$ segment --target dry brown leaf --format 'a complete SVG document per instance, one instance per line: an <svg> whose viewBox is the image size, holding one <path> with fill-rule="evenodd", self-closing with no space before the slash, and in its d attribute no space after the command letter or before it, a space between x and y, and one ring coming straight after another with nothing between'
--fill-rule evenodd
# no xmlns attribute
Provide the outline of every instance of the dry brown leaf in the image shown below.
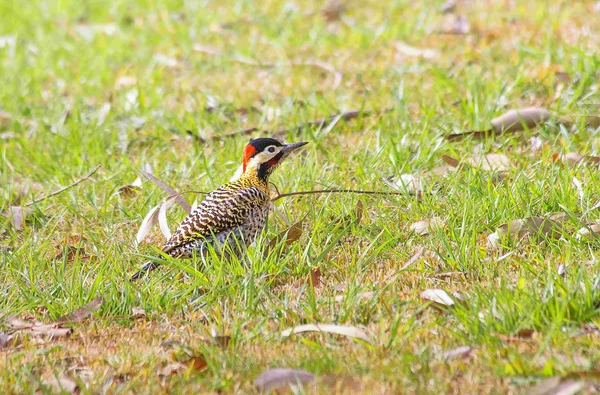
<svg viewBox="0 0 600 395"><path fill-rule="evenodd" d="M431 302L436 307L451 307L455 305L454 301L444 290L438 289L428 289L420 293L421 299L427 302Z"/></svg>
<svg viewBox="0 0 600 395"><path fill-rule="evenodd" d="M561 237L562 226L558 222L548 218L536 217L529 217L529 218L513 220L507 224L504 224L498 227L497 231L488 236L487 239L488 247L495 248L499 246L499 241L503 236L508 235L512 238L522 239L528 237L536 235L541 235L552 238L557 239Z"/></svg>
<svg viewBox="0 0 600 395"><path fill-rule="evenodd" d="M501 340L507 342L516 342L528 340L532 340L535 336L536 332L534 330L528 329L520 329L516 334L512 335L506 335L497 333L496 336Z"/></svg>
<svg viewBox="0 0 600 395"><path fill-rule="evenodd" d="M396 181L393 181L383 178L382 179L383 182L390 187L401 192L405 192L409 194L414 194L419 193L424 191L425 181L422 176L411 174L401 174Z"/></svg>
<svg viewBox="0 0 600 395"><path fill-rule="evenodd" d="M477 139L481 139L487 137L526 130L535 128L540 124L549 119L551 115L546 108L530 107L516 110L511 110L491 120L492 128L481 131L470 131L462 133L451 134L446 136L446 140L451 141L461 140L467 137L472 137Z"/></svg>
<svg viewBox="0 0 600 395"><path fill-rule="evenodd" d="M207 369L208 365L205 359L202 355L192 357L186 361L182 362L174 362L169 364L162 369L159 373L160 376L170 376L185 372L189 370L197 372L203 371Z"/></svg>
<svg viewBox="0 0 600 395"><path fill-rule="evenodd" d="M302 219L279 234L271 240L265 249L265 256L280 243L284 241L286 245L290 245L299 239L303 233L303 221Z"/></svg>
<svg viewBox="0 0 600 395"><path fill-rule="evenodd" d="M39 325L34 325L25 332L34 336L43 336L52 339L60 338L69 336L73 333L73 329L69 328L64 328L60 327L56 324L43 324Z"/></svg>
<svg viewBox="0 0 600 395"><path fill-rule="evenodd" d="M321 278L322 274L320 268L316 267L318 268L311 268L310 276L308 280L310 286L311 284L313 288L318 288L321 284Z"/></svg>
<svg viewBox="0 0 600 395"><path fill-rule="evenodd" d="M598 166L600 163L600 157L596 156L588 156L573 152L562 155L555 154L553 157L554 162L559 161L568 166L574 167L579 165L583 165Z"/></svg>
<svg viewBox="0 0 600 395"><path fill-rule="evenodd" d="M126 198L130 198L136 196L141 190L142 192L141 183L142 185L141 180L142 179L138 178L131 184L127 184L120 187L115 191L115 194Z"/></svg>
<svg viewBox="0 0 600 395"><path fill-rule="evenodd" d="M16 230L22 230L24 225L24 221L25 209L20 206L10 206L8 211L2 212L3 216L9 219L10 222Z"/></svg>
<svg viewBox="0 0 600 395"><path fill-rule="evenodd" d="M42 381L42 385L53 388L56 392L61 393L66 392L70 394L80 394L80 389L77 383L64 372L60 378L53 376L49 378Z"/></svg>
<svg viewBox="0 0 600 395"><path fill-rule="evenodd" d="M583 389L584 385L581 381L571 380L564 380L560 377L552 377L543 380L530 390L531 395L573 395L579 393Z"/></svg>
<svg viewBox="0 0 600 395"><path fill-rule="evenodd" d="M432 219L427 219L416 222L410 225L409 230L416 233L417 235L424 236L429 235L432 229L438 228L443 226L443 222L438 218L430 218Z"/></svg>
<svg viewBox="0 0 600 395"><path fill-rule="evenodd" d="M346 9L345 3L341 0L328 0L326 5L321 11L327 22L330 23L338 21L342 16Z"/></svg>
<svg viewBox="0 0 600 395"><path fill-rule="evenodd" d="M0 332L0 350L6 348L14 337L14 334L9 335L3 332Z"/></svg>
<svg viewBox="0 0 600 395"><path fill-rule="evenodd" d="M598 237L600 234L600 224L592 224L585 227L580 228L577 232L576 237L576 239L580 240L585 239L590 239Z"/></svg>
<svg viewBox="0 0 600 395"><path fill-rule="evenodd" d="M465 162L474 167L479 168L484 171L504 171L508 170L512 167L510 161L506 156L502 154L497 154L491 153L479 157L475 157L467 158Z"/></svg>
<svg viewBox="0 0 600 395"><path fill-rule="evenodd" d="M352 326L346 326L331 324L305 324L284 330L281 335L284 339L294 334L309 332L323 332L355 338L370 342L370 339L363 329Z"/></svg>
<svg viewBox="0 0 600 395"><path fill-rule="evenodd" d="M92 316L93 312L99 309L102 304L104 299L103 296L101 296L94 299L90 302L84 306L77 309L69 314L62 317L56 320L55 323L60 324L60 323L71 322L77 323L82 322Z"/></svg>
<svg viewBox="0 0 600 395"><path fill-rule="evenodd" d="M315 379L315 376L311 373L301 370L285 368L273 368L262 372L255 380L254 384L260 392L269 392L286 386L298 384L305 384L309 383Z"/></svg>
<svg viewBox="0 0 600 395"><path fill-rule="evenodd" d="M511 110L504 114L496 118L492 119L491 123L496 132L503 133L508 133L520 131L527 129L532 129L550 118L550 113L546 108L538 107L531 107L515 110Z"/></svg>
<svg viewBox="0 0 600 395"><path fill-rule="evenodd" d="M137 306L132 308L132 314L134 319L144 319L147 317L146 312L143 308Z"/></svg>
<svg viewBox="0 0 600 395"><path fill-rule="evenodd" d="M471 357L473 348L469 346L461 346L454 349L445 352L443 357L445 360L464 359Z"/></svg>
<svg viewBox="0 0 600 395"><path fill-rule="evenodd" d="M460 164L460 162L456 159L450 156L446 155L442 155L442 160L449 165L455 168L459 166Z"/></svg>
<svg viewBox="0 0 600 395"><path fill-rule="evenodd" d="M422 255L424 251L424 247L421 247L402 267L400 270L400 271L404 271L405 270L417 261Z"/></svg>
<svg viewBox="0 0 600 395"><path fill-rule="evenodd" d="M0 126L4 126L9 125L12 121L12 114L9 113L4 111L0 111Z"/></svg>

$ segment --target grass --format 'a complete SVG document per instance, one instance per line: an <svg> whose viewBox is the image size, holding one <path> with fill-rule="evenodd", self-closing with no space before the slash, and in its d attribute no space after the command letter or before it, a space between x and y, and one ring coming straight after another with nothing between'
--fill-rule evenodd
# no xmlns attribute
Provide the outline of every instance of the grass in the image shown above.
<svg viewBox="0 0 600 395"><path fill-rule="evenodd" d="M585 128L582 116L598 114L599 40L593 1L459 2L455 14L467 16L471 31L465 35L438 34L453 16L441 13L442 2L348 2L340 19L328 23L318 2L153 2L140 0L111 2L40 1L0 3L0 109L8 115L0 118L0 209L5 211L62 187L102 165L92 179L33 206L21 231L7 219L0 221L0 322L11 316L50 322L103 295L105 301L90 321L74 325L72 337L52 340L21 336L0 352L0 389L7 394L57 390L42 383L65 373L89 393L212 392L253 392L253 380L268 367L301 368L336 383L338 392L438 393L443 392L525 393L546 377L585 371L592 380L600 368L600 343L592 325L600 323L598 243L575 238L582 217L598 218L598 168L561 166L553 156L570 152L598 155L598 129ZM318 195L280 199L266 231L249 251L249 264L214 259L208 264L171 261L146 280L132 285L126 279L163 240L158 230L136 250L134 237L145 214L166 195L148 180L134 197L114 196L118 187L129 184L148 166L177 190L210 190L228 181L238 167L247 136L212 140L201 144L185 132L204 138L253 126L275 131L350 109L394 110L389 113L286 133L285 141L310 141L310 145L280 168L272 179L281 192L329 188L390 190L380 179L422 173L443 165L442 154L464 159L477 152L506 154L512 165L502 179L474 167L432 178L422 199L409 196ZM458 131L486 129L492 119L510 108L547 106L555 117L576 120L572 129L551 121L531 131L477 141L445 142L441 136ZM485 236L513 219L569 212L559 239L541 236L519 241L503 239L500 252L488 249ZM297 335L283 341L278 334L287 327L318 322L364 327L372 344L327 334ZM463 294L465 302L439 312L421 301L419 294L430 287ZM292 223L304 218L304 234L297 242L264 255L265 244L286 228L282 216ZM205 357L208 368L161 376L164 367L191 354ZM443 223L423 238L410 231L410 223L436 216ZM433 60L407 55L396 47L397 42L437 51ZM444 360L443 353L464 344L474 348L468 359ZM292 64L317 60L325 62L344 75L337 87L332 71ZM338 219L352 214L359 199L365 206L363 219L340 223ZM228 348L206 342L214 333L232 337ZM315 267L321 269L321 285L313 288L307 280ZM399 269L422 247L424 255L404 271ZM173 227L185 214L178 208L169 213ZM536 331L531 339L514 339L521 329ZM533 152L528 138L540 137L542 149ZM198 272L183 276L182 265L196 265ZM143 308L147 319L135 319L133 308ZM581 197L572 181L574 177L583 184ZM248 59L271 64L275 67L248 64ZM325 384L314 391L333 391ZM567 274L557 274L562 263Z"/></svg>

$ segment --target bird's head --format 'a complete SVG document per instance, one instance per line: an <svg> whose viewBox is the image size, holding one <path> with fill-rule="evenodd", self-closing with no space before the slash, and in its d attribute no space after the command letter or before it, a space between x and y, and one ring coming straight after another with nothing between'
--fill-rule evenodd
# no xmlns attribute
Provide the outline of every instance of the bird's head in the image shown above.
<svg viewBox="0 0 600 395"><path fill-rule="evenodd" d="M246 146L244 150L243 162L243 174L255 174L261 179L266 180L274 170L290 153L307 144L307 142L301 142L288 144L284 144L272 138L258 138L250 141Z"/></svg>

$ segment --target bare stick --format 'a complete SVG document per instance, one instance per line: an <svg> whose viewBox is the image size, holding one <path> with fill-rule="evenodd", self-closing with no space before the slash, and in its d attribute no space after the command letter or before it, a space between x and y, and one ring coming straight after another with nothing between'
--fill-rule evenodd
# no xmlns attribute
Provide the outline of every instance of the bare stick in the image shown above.
<svg viewBox="0 0 600 395"><path fill-rule="evenodd" d="M302 191L280 194L270 200L273 202L285 197L300 195L308 195L326 193L353 193L358 194L381 195L391 195L416 196L420 196L420 194L415 195L411 193L398 192L388 191L371 191L348 189L334 189L330 190L320 190Z"/></svg>
<svg viewBox="0 0 600 395"><path fill-rule="evenodd" d="M98 165L87 175L84 177L76 181L69 185L49 194L37 199L36 199L31 202L24 205L24 207L28 207L45 200L49 198L57 195L73 187L90 178L101 166L102 165Z"/></svg>

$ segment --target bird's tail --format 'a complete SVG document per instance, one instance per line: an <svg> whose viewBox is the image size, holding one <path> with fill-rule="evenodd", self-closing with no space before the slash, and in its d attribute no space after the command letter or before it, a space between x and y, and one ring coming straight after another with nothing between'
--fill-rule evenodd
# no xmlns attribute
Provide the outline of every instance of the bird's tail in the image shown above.
<svg viewBox="0 0 600 395"><path fill-rule="evenodd" d="M135 281L139 279L147 273L154 270L158 268L160 264L156 262L152 261L147 261L141 268L141 269L134 274L131 278L130 281Z"/></svg>

